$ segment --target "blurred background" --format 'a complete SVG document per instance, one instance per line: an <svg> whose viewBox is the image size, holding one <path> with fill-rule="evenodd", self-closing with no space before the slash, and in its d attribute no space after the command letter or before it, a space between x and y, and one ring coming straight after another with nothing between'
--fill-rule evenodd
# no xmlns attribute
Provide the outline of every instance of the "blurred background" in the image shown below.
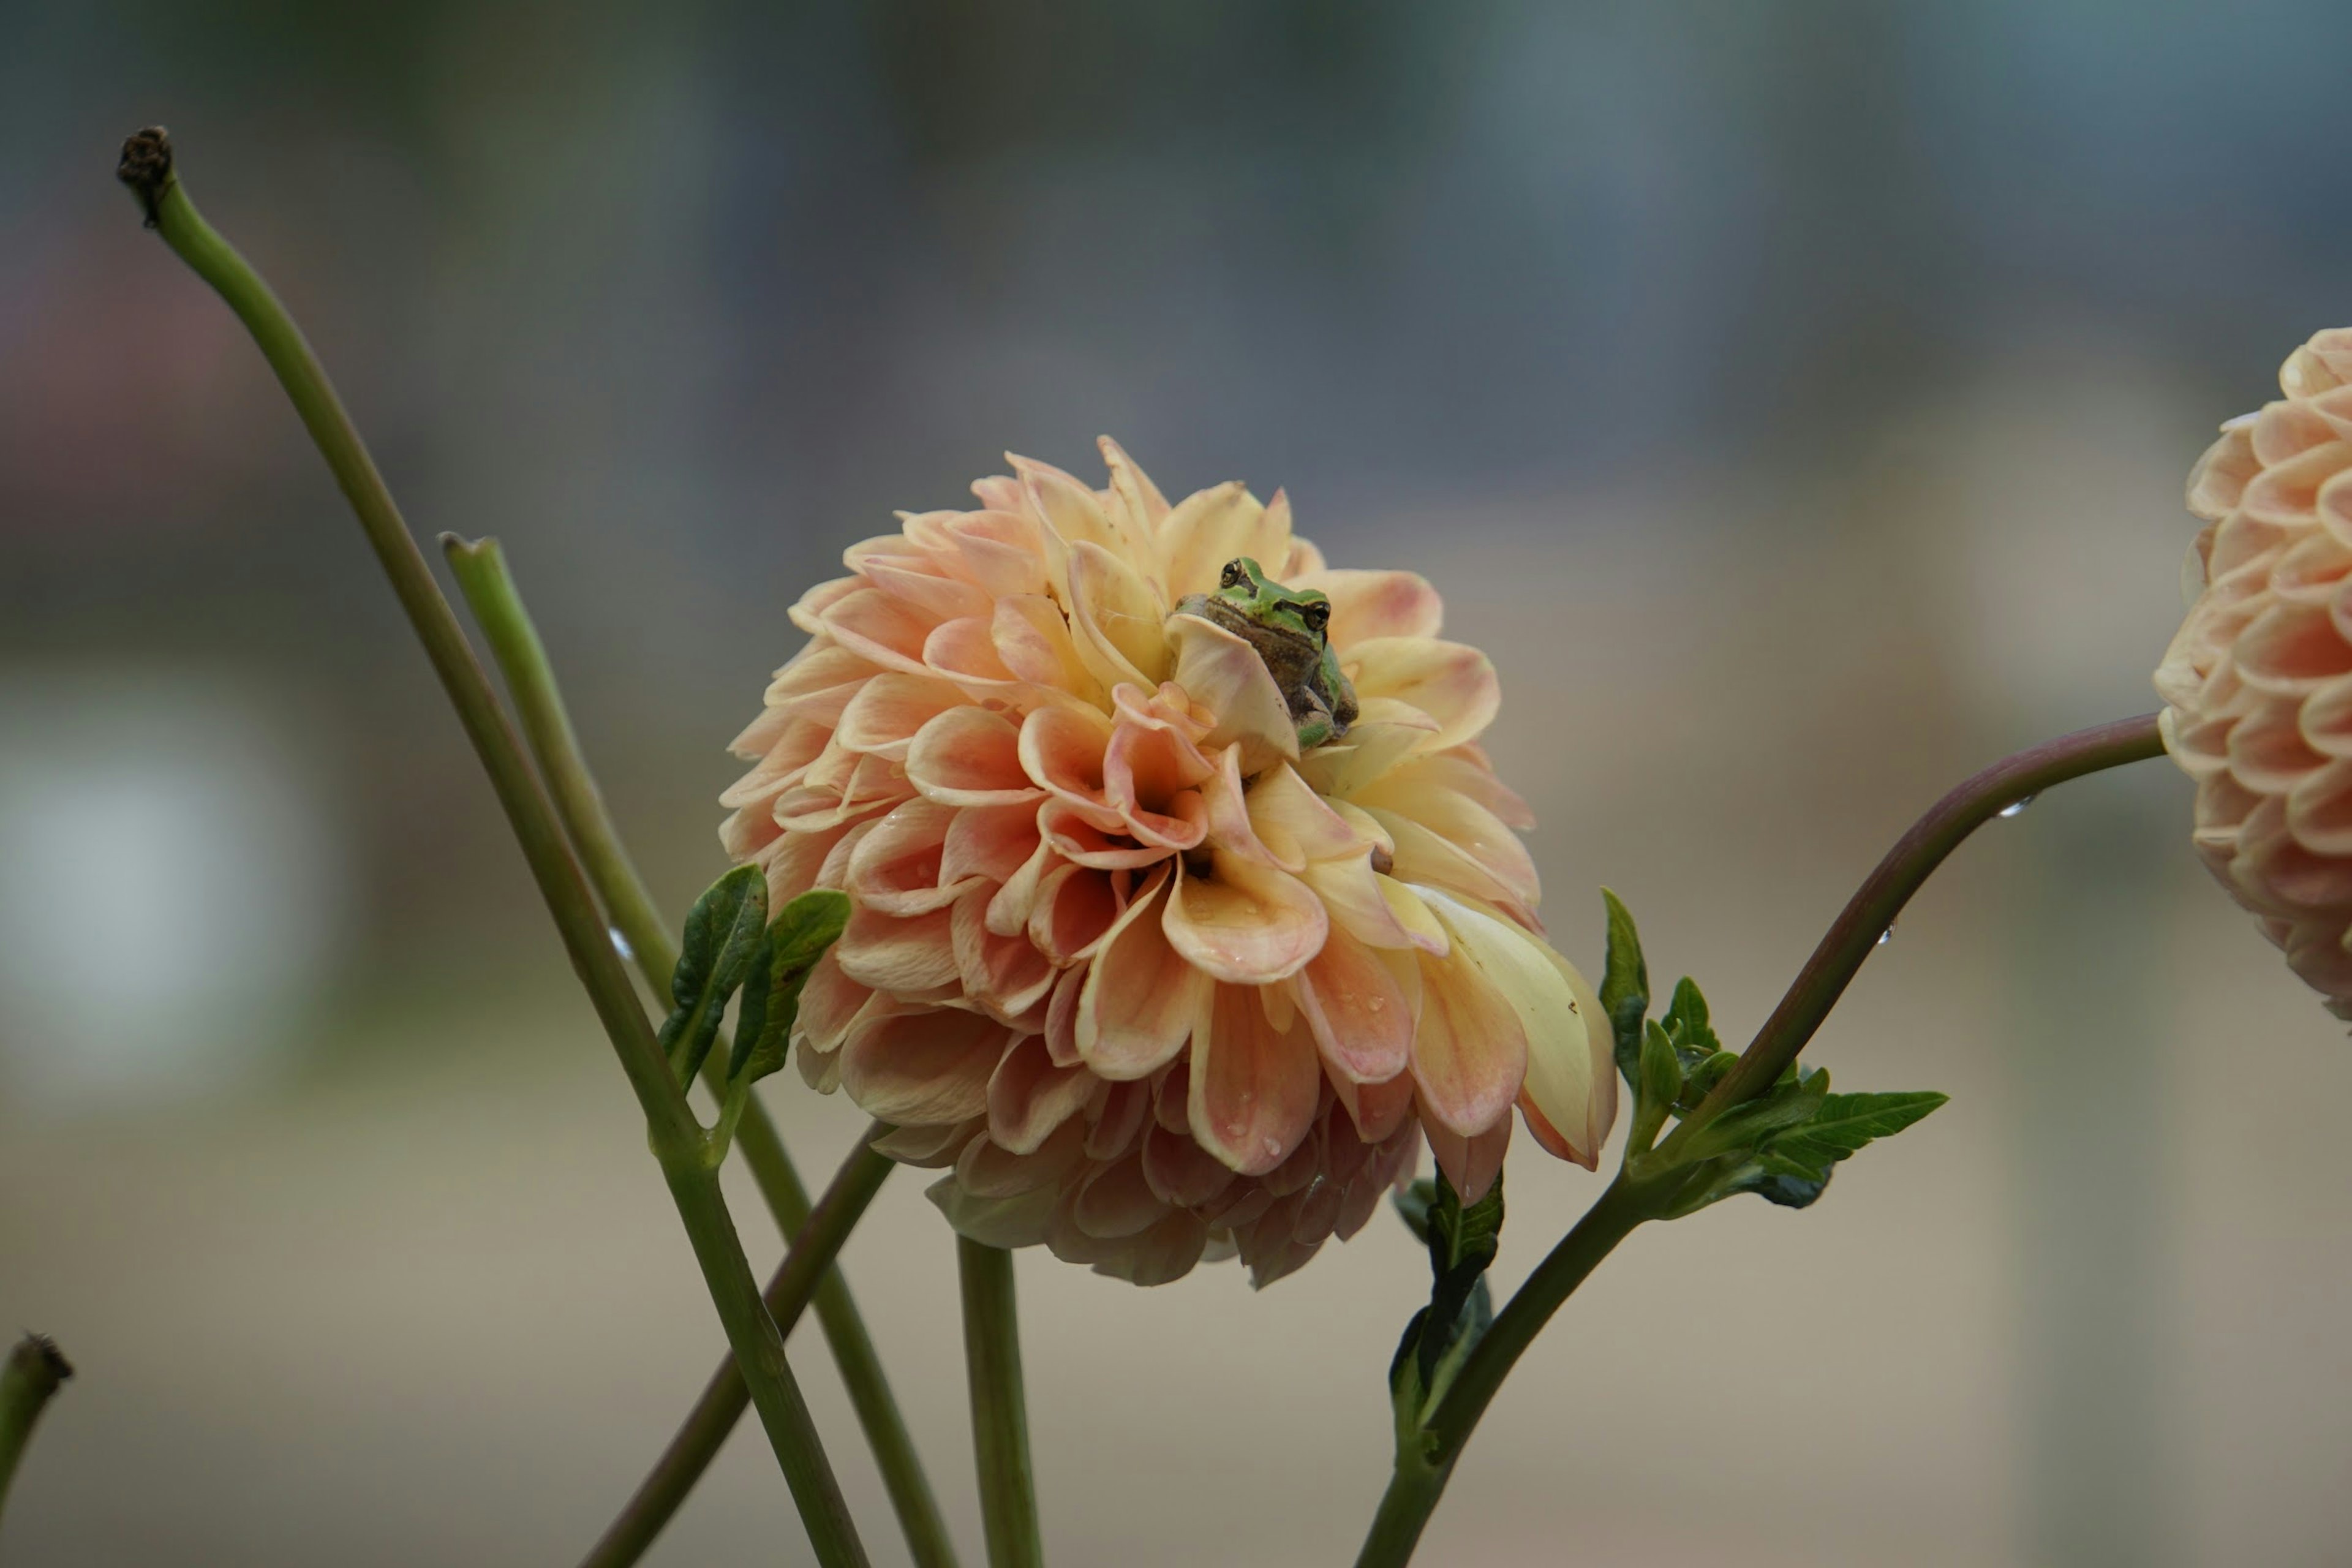
<svg viewBox="0 0 2352 1568"><path fill-rule="evenodd" d="M2153 707L2147 677L2178 616L2182 478L2218 422L2275 395L2276 363L2315 329L2352 320L2352 207L2336 199L2352 11L2317 0L2126 8L2091 3L1436 5L1386 0L340 5L10 1L0 29L0 1318L55 1333L79 1365L18 1476L0 1543L8 1564L569 1563L635 1484L721 1346L633 1110L461 739L319 461L227 312L147 235L110 172L123 133L162 120L209 216L266 268L318 343L420 532L500 533L551 643L610 799L673 911L715 873L725 744L799 640L783 609L894 509L952 506L1007 447L1094 476L1093 437L1114 432L1172 494L1234 477L1288 493L1333 563L1419 569L1504 672L1497 762L1533 803L1555 936L1597 966L1603 881L1641 916L1656 976L1698 975L1728 1037L1751 1029L1869 863L1950 780L2045 734ZM1966 847L1875 956L1813 1050L1846 1087L1947 1089L1951 1107L1852 1168L1802 1216L1743 1201L1633 1238L1561 1318L1491 1413L1425 1544L1431 1563L2339 1564L2352 1560L2352 1211L2339 1145L2352 1047L2187 855L2186 783L2160 763L2072 785ZM1383 1366L1426 1273L1387 1219L1260 1297L1228 1266L1145 1293L1026 1254L1019 1268L1048 1552L1062 1564L1333 1564L1349 1559L1389 1463ZM950 1514L978 1560L949 1236L905 1174L845 1257ZM653 1555L661 1563L805 1561L772 1461L746 1429ZM1498 1279L1515 1282L1599 1186L1521 1143ZM805 1333L795 1356L878 1562L904 1559L827 1359ZM863 1119L780 1079L770 1099L819 1181ZM779 1245L748 1196L737 1206L763 1271Z"/></svg>

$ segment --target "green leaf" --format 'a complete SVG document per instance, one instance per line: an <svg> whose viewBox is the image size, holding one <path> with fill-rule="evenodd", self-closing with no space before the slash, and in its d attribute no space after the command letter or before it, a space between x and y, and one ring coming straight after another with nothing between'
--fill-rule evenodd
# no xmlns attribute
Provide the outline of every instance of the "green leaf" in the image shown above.
<svg viewBox="0 0 2352 1568"><path fill-rule="evenodd" d="M1635 923L1628 910L1612 890L1601 889L1606 912L1607 937L1603 977L1598 995L1613 1028L1615 1061L1629 1088L1638 1088L1639 1061L1643 1037L1642 1025L1650 1004L1648 973Z"/></svg>
<svg viewBox="0 0 2352 1568"><path fill-rule="evenodd" d="M1721 1051L1720 1043L1711 1027L1707 1004L1695 982L1686 976L1678 981L1662 1021L1670 1039L1684 1054L1687 1066Z"/></svg>
<svg viewBox="0 0 2352 1568"><path fill-rule="evenodd" d="M1825 1095L1811 1119L1769 1141L1769 1152L1805 1167L1823 1171L1879 1138L1890 1137L1916 1123L1947 1102L1948 1095L1931 1091Z"/></svg>
<svg viewBox="0 0 2352 1568"><path fill-rule="evenodd" d="M1829 1085L1826 1073L1816 1073L1808 1079L1779 1085L1761 1098L1738 1105L1698 1131L1688 1145L1691 1158L1701 1159L1725 1153L1755 1150L1776 1134L1815 1118L1825 1100Z"/></svg>
<svg viewBox="0 0 2352 1568"><path fill-rule="evenodd" d="M1483 1275L1497 1253L1504 1215L1503 1184L1499 1173L1485 1195L1465 1206L1442 1172L1435 1178L1435 1201L1428 1207L1428 1244L1433 1280L1427 1317L1417 1346L1420 1381L1424 1389L1433 1387L1440 1364L1465 1335L1484 1332L1472 1308Z"/></svg>
<svg viewBox="0 0 2352 1568"><path fill-rule="evenodd" d="M845 927L851 905L845 893L816 889L790 901L768 927L761 951L745 980L734 1049L729 1064L729 1080L756 1081L780 1069L786 1058L800 993L812 969Z"/></svg>
<svg viewBox="0 0 2352 1568"><path fill-rule="evenodd" d="M729 999L741 984L765 944L767 898L764 872L749 864L733 869L715 881L696 902L686 921L680 955L670 980L674 1008L660 1031L659 1040L681 1085L690 1084L712 1045Z"/></svg>

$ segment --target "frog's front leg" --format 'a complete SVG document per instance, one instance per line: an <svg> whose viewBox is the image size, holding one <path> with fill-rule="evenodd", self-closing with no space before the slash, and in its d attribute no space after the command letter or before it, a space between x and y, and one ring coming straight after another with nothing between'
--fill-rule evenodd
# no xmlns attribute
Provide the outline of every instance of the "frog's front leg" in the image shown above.
<svg viewBox="0 0 2352 1568"><path fill-rule="evenodd" d="M1320 693L1308 687L1301 689L1299 695L1302 700L1300 709L1294 712L1298 743L1302 752L1334 740L1340 732L1331 709Z"/></svg>

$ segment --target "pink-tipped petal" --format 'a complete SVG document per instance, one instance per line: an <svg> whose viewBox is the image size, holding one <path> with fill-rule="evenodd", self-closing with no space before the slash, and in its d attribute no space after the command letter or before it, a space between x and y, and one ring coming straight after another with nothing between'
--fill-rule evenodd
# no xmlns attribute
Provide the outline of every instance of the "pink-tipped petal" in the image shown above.
<svg viewBox="0 0 2352 1568"><path fill-rule="evenodd" d="M1302 1019L1286 1033L1273 1030L1258 1000L1246 986L1216 985L1195 1027L1190 1063L1188 1112L1192 1137L1227 1167L1244 1175L1263 1175L1282 1164L1300 1144L1314 1122L1322 1075L1314 1042Z"/></svg>
<svg viewBox="0 0 2352 1568"><path fill-rule="evenodd" d="M1499 707L1499 684L1487 656L1468 646L1425 637L1373 638L1349 647L1346 661L1360 697L1398 700L1433 717L1441 728L1427 750L1442 750L1475 738L1492 721Z"/></svg>
<svg viewBox="0 0 2352 1568"><path fill-rule="evenodd" d="M1327 631L1331 646L1344 652L1356 645L1374 638L1395 637L1433 638L1442 627L1443 607L1439 595L1426 579L1409 571L1324 570L1289 579L1291 588L1321 591L1333 605Z"/></svg>
<svg viewBox="0 0 2352 1568"><path fill-rule="evenodd" d="M1296 976L1291 986L1326 1061L1337 1074L1358 1083L1387 1081L1406 1070L1416 1026L1413 1003L1397 972L1381 954L1335 925L1321 950Z"/></svg>

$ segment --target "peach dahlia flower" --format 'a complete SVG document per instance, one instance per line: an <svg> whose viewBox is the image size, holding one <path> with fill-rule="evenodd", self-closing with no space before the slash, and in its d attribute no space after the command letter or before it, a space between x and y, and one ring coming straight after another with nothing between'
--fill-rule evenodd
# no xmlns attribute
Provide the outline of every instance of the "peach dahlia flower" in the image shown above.
<svg viewBox="0 0 2352 1568"><path fill-rule="evenodd" d="M2190 475L2187 505L2206 522L2189 565L2194 601L2155 679L2166 704L2160 727L2171 754L2198 783L2193 840L2199 856L2340 1018L2352 1013L2352 328L2320 331L2282 366L2283 399L2228 424Z"/></svg>
<svg viewBox="0 0 2352 1568"><path fill-rule="evenodd" d="M900 514L901 529L847 550L848 575L812 589L790 613L812 639L767 689L764 711L733 744L754 766L724 797L728 851L763 865L776 904L816 886L850 894L850 925L806 984L793 1037L803 1075L898 1129L877 1146L901 1161L950 1170L930 1194L959 1231L1000 1246L1035 1245L1143 1284L1237 1252L1262 1286L1363 1225L1427 1142L1458 1188L1483 1193L1499 1170L1515 1103L1544 1148L1591 1167L1616 1109L1607 1026L1588 983L1542 938L1535 869L1514 831L1531 820L1476 742L1499 705L1495 670L1476 649L1439 638L1439 597L1412 573L1333 570L1292 529L1284 495L1264 505L1234 481L1171 503L1107 438L1108 490L1027 459L974 485L980 509ZM1301 752L1296 703L1251 640L1179 602L1233 585L1244 563L1307 599L1358 700L1329 742Z"/></svg>

